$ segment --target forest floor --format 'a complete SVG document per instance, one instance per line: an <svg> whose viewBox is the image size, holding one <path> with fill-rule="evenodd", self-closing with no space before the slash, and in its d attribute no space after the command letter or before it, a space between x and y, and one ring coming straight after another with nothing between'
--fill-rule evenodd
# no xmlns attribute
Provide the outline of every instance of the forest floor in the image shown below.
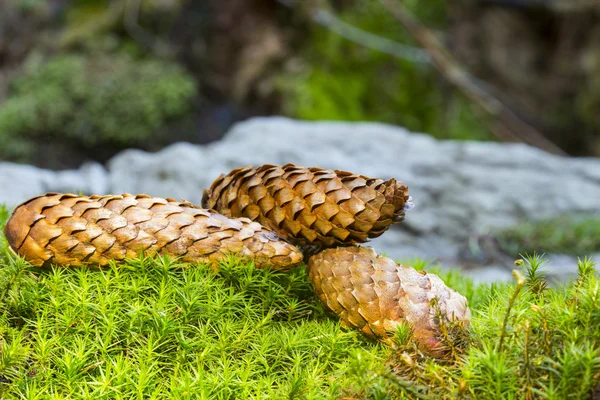
<svg viewBox="0 0 600 400"><path fill-rule="evenodd" d="M0 397L8 399L71 398L151 398L155 399L220 398L346 398L350 399L431 398L499 399L504 398L591 399L600 379L600 281L590 260L579 261L577 278L559 287L548 287L540 271L541 258L534 256L517 261L514 283L476 285L457 271L443 272L423 262L413 266L439 274L448 285L467 297L473 314L468 342L452 351L448 359L433 359L420 353L407 330L395 332L396 349L367 340L360 333L344 328L335 317L328 315L313 294L304 266L285 273L255 269L250 262L232 257L215 269L202 265L183 265L167 257L130 259L126 264L105 269L36 269L11 253L3 236L0 241ZM9 214L3 211L0 227Z"/></svg>

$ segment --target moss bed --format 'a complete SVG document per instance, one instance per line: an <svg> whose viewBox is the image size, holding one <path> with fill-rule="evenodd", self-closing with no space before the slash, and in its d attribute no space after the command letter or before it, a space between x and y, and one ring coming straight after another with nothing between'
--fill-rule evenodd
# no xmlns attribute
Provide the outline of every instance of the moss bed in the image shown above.
<svg viewBox="0 0 600 400"><path fill-rule="evenodd" d="M255 269L250 262L232 257L215 269L202 265L183 265L170 258L139 258L103 270L54 268L40 271L10 253L5 238L0 239L0 399L90 398L99 399L167 399L323 398L386 399L422 398L507 399L591 399L600 379L600 283L591 260L580 260L578 278L560 287L547 287L538 267L544 261L535 255L517 261L514 284L475 285L456 271L440 273L445 282L468 298L473 315L469 341L449 360L435 360L419 353L406 331L396 333L396 350L363 338L359 333L343 328L335 317L328 316L313 294L303 266L287 274ZM436 267L420 263L416 267L436 272ZM8 214L4 208L0 213L4 222Z"/></svg>

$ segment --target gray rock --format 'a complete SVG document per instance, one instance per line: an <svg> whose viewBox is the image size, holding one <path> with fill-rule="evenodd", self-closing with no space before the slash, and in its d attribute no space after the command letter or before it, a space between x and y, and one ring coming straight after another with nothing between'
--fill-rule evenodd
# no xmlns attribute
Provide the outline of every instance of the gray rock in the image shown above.
<svg viewBox="0 0 600 400"><path fill-rule="evenodd" d="M85 164L78 170L61 171L57 172L38 168L32 166L2 162L0 166L0 203L5 204L9 207L13 207L27 199L48 192L67 192L89 194L102 194L108 192L108 173L99 163L91 163Z"/></svg>
<svg viewBox="0 0 600 400"><path fill-rule="evenodd" d="M222 141L202 146L180 143L168 147L156 153L129 150L115 156L108 164L108 177L102 167L96 165L83 167L79 170L55 173L24 166L0 164L0 201L15 204L33 195L46 191L82 191L86 193L141 193L187 200L199 204L204 190L219 175L237 167L248 165L295 163L299 165L341 169L381 178L395 177L407 183L416 205L404 222L370 243L377 250L399 260L416 256L439 261L451 266L461 255L465 246L473 237L523 221L551 217L565 213L600 214L600 159L575 159L556 156L522 144L440 141L423 134L411 133L402 128L376 123L304 122L278 117L252 119L235 125ZM508 265L504 272L511 274Z"/></svg>
<svg viewBox="0 0 600 400"><path fill-rule="evenodd" d="M496 282L510 282L514 280L512 275L512 271L504 266L500 265L488 265L488 266L476 268L477 269L469 269L464 272L465 275L473 280L475 284L482 284Z"/></svg>
<svg viewBox="0 0 600 400"><path fill-rule="evenodd" d="M105 194L109 191L108 180L108 174L105 168L101 165L97 163L86 163L77 170L64 171L54 172L55 176L46 184L50 191L71 193L94 194Z"/></svg>
<svg viewBox="0 0 600 400"><path fill-rule="evenodd" d="M237 167L248 165L296 163L300 165L342 169L377 177L395 177L408 184L417 206L408 216L406 222L370 243L393 258L404 258L413 255L450 262L457 258L460 248L468 237L527 220L551 217L563 213L600 214L600 159L572 159L555 156L522 144L439 141L427 135L411 133L401 128L375 123L302 122L283 118L256 118L235 125L222 141L205 146L177 144L155 154L129 150L117 156L109 164L111 187L114 192L139 192L186 199L198 204L204 189L219 175Z"/></svg>
<svg viewBox="0 0 600 400"><path fill-rule="evenodd" d="M579 257L560 254L547 254L543 256L546 260L541 267L542 272L546 274L547 278L551 281L556 282L564 282L577 277ZM600 253L597 253L588 255L588 258L595 262L600 261Z"/></svg>
<svg viewBox="0 0 600 400"><path fill-rule="evenodd" d="M53 176L53 172L41 169L31 166L2 162L0 165L0 203L6 204L9 207L13 207L25 200L31 197L38 195L47 191L46 183L49 178Z"/></svg>
<svg viewBox="0 0 600 400"><path fill-rule="evenodd" d="M109 182L111 193L143 193L155 196L183 199L199 204L202 196L203 190L208 187L219 169L226 168L223 161L209 151L210 146L197 146L185 143L179 143L170 146L157 153L148 153L138 150L126 150L109 161L108 165L110 173Z"/></svg>

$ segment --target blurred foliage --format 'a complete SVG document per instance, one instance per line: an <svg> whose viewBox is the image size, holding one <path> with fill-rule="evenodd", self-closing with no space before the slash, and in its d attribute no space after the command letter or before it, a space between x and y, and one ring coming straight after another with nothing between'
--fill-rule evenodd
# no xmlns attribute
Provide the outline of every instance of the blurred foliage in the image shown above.
<svg viewBox="0 0 600 400"><path fill-rule="evenodd" d="M0 0L0 65L0 159L35 163L41 148L56 159L73 160L60 168L77 166L81 160L97 157L102 162L126 146L156 149L177 139L203 143L220 138L234 121L251 116L278 114L309 120L375 121L399 125L446 139L494 140L486 118L491 118L447 84L430 65L414 63L359 45L314 22L314 10L336 5L330 12L349 25L409 46L418 47L408 33L378 1L340 0L296 1L291 9L270 0L247 2L238 0L194 2L179 0L113 0ZM423 1L403 0L403 4L421 21L433 30L466 65L485 65L484 71L469 71L492 86L507 91L507 103L528 105L515 107L531 124L572 154L598 154L600 150L598 108L600 104L599 57L600 30L586 30L585 48L591 51L573 52L583 62L567 63L576 56L563 57L555 64L552 49L564 32L553 32L557 39L538 46L538 23L530 27L532 42L518 47L526 60L540 60L534 63L515 63L510 43L499 39L511 36L493 29L482 50L476 47L461 57L459 50L471 46L467 35L460 36L456 27L477 29L480 16L493 9L467 1L464 6L441 0ZM568 84L570 76L585 78L585 87ZM502 19L505 11L498 5L498 18ZM56 149L45 148L48 138ZM34 54L54 55L48 60ZM546 72L528 68L546 67ZM78 152L84 154L78 158L69 156ZM191 106L202 103L201 111ZM518 82L532 82L527 88ZM43 167L57 167L51 161ZM515 10L516 23L522 20ZM20 77L7 86L17 73ZM506 66L494 60L506 60Z"/></svg>
<svg viewBox="0 0 600 400"><path fill-rule="evenodd" d="M25 12L29 12L46 13L48 9L48 3L43 0L19 0L15 2L19 9Z"/></svg>
<svg viewBox="0 0 600 400"><path fill-rule="evenodd" d="M5 144L0 151L0 157L12 160L23 160L32 154L34 141L56 138L65 139L87 148L105 144L120 147L130 146L150 138L170 120L184 116L188 110L190 102L196 95L196 84L194 79L175 64L158 60L136 60L124 54L100 54L80 55L71 54L56 56L47 61L34 56L30 57L22 75L11 83L11 95L0 107L0 139Z"/></svg>
<svg viewBox="0 0 600 400"><path fill-rule="evenodd" d="M575 109L577 115L588 129L596 133L595 138L591 145L595 148L589 150L592 150L592 154L600 155L600 113L597 111L600 110L600 50L597 50L597 65L590 81L578 94Z"/></svg>
<svg viewBox="0 0 600 400"><path fill-rule="evenodd" d="M502 250L515 257L521 254L537 252L546 253L557 253L578 255L600 252L600 217L561 216L552 219L537 221L529 221L501 232L496 236Z"/></svg>
<svg viewBox="0 0 600 400"><path fill-rule="evenodd" d="M285 109L288 114L302 119L319 120L377 121L402 125L411 130L430 133L440 138L487 140L492 139L491 135L474 114L469 102L458 95L438 78L432 67L395 58L351 42L324 28L319 27L314 30L304 51L306 55L302 72L288 75L280 82L286 95ZM412 45L410 37L398 22L377 2L357 2L339 13L340 19L363 30L403 43ZM423 7L416 1L405 2L422 21L433 27L443 27L445 20L445 2L436 0Z"/></svg>

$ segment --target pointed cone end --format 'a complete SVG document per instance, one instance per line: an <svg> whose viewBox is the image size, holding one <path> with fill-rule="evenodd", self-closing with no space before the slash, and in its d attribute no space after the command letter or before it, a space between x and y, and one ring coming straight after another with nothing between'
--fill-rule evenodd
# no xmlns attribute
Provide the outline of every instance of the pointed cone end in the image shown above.
<svg viewBox="0 0 600 400"><path fill-rule="evenodd" d="M413 202L412 196L408 196L408 199L405 203L403 209L404 212L408 211L414 208L415 206L415 204Z"/></svg>
<svg viewBox="0 0 600 400"><path fill-rule="evenodd" d="M405 217L405 213L415 207L411 196L408 195L408 186L400 181L396 181L393 177L386 182L387 189L386 192L386 201L394 206L394 216L393 220L395 223L403 221Z"/></svg>

